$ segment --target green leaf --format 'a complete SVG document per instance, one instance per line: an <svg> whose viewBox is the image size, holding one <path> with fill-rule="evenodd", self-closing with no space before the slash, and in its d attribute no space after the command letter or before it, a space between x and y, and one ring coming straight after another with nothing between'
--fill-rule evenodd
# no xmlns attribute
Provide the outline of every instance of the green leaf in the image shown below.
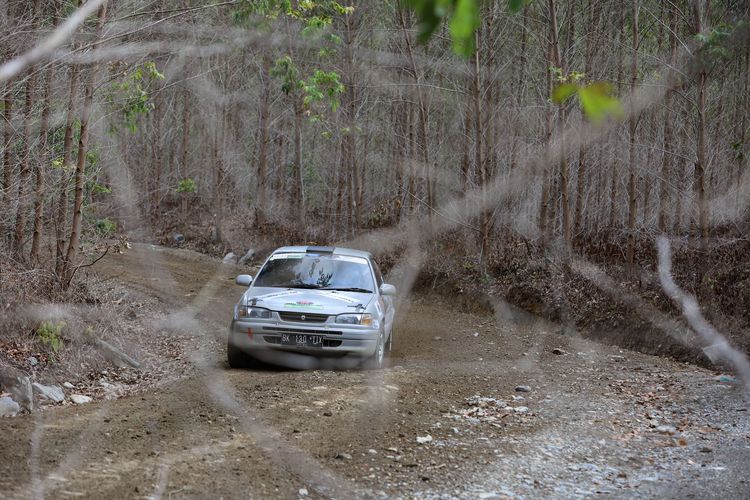
<svg viewBox="0 0 750 500"><path fill-rule="evenodd" d="M621 118L624 114L621 103L616 97L612 96L612 87L609 83L603 82L596 82L578 89L578 95L584 112L589 119L594 122L599 122L609 117Z"/></svg>
<svg viewBox="0 0 750 500"><path fill-rule="evenodd" d="M574 95L578 92L578 86L574 84L570 83L566 83L559 85L554 89L551 97L553 102L557 104L561 104Z"/></svg>
<svg viewBox="0 0 750 500"><path fill-rule="evenodd" d="M92 194L110 194L112 193L112 189L110 187L94 182L92 189Z"/></svg>
<svg viewBox="0 0 750 500"><path fill-rule="evenodd" d="M453 48L455 53L468 57L474 53L475 47L474 33L480 24L479 8L478 0L457 0L455 11L450 22L450 31L453 41Z"/></svg>
<svg viewBox="0 0 750 500"><path fill-rule="evenodd" d="M191 178L183 178L178 184L176 191L178 193L196 193L196 186L194 180Z"/></svg>
<svg viewBox="0 0 750 500"><path fill-rule="evenodd" d="M517 12L529 2L528 0L508 0L508 7L510 12L515 13Z"/></svg>

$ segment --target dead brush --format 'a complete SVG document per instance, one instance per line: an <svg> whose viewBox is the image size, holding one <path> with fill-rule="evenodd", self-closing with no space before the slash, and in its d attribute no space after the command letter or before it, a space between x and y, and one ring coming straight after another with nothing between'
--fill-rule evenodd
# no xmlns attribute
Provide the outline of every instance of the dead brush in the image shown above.
<svg viewBox="0 0 750 500"><path fill-rule="evenodd" d="M0 366L12 367L41 378L60 376L75 379L91 369L101 369L108 364L96 347L97 331L110 330L114 315L104 310L106 306L97 306L98 299L91 294L85 279L76 280L67 290L63 289L51 268L46 266L30 270L15 260L7 259L0 266L0 309Z"/></svg>

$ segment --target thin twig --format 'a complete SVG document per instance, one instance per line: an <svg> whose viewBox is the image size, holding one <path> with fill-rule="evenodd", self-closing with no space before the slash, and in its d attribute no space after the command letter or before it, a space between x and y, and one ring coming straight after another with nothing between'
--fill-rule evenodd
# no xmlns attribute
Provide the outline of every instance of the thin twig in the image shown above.
<svg viewBox="0 0 750 500"><path fill-rule="evenodd" d="M74 276L79 269L87 267L90 267L94 265L99 261L104 258L112 247L108 245L103 254L88 264L80 265L75 268L71 274L71 275L67 282L66 286L69 286Z"/></svg>

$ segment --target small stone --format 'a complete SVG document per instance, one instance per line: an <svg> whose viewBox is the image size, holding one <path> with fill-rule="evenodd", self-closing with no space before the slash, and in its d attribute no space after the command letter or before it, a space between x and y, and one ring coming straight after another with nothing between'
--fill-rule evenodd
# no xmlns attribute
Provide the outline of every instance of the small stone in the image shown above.
<svg viewBox="0 0 750 500"><path fill-rule="evenodd" d="M622 362L626 361L626 358L624 356L618 355L610 355L609 358L614 361L617 362Z"/></svg>
<svg viewBox="0 0 750 500"><path fill-rule="evenodd" d="M0 386L4 390L1 392L6 392L24 409L30 412L34 410L34 401L32 384L28 376L17 370L0 366Z"/></svg>
<svg viewBox="0 0 750 500"><path fill-rule="evenodd" d="M27 358L27 361L31 367L36 366L38 363L37 357L31 356Z"/></svg>
<svg viewBox="0 0 750 500"><path fill-rule="evenodd" d="M479 332L474 332L473 335L474 337L478 337L479 336Z"/></svg>
<svg viewBox="0 0 750 500"><path fill-rule="evenodd" d="M222 262L225 263L235 263L237 260L237 256L233 252L229 252L223 257Z"/></svg>
<svg viewBox="0 0 750 500"><path fill-rule="evenodd" d="M518 407L515 407L514 410L517 413L525 413L529 411L528 407L522 406Z"/></svg>
<svg viewBox="0 0 750 500"><path fill-rule="evenodd" d="M65 395L62 389L58 386L53 385L47 386L36 382L32 384L32 386L35 392L36 392L42 397L56 403L59 403L65 400Z"/></svg>
<svg viewBox="0 0 750 500"><path fill-rule="evenodd" d="M371 455L376 455L378 454L377 450L373 449L368 449L367 453Z"/></svg>
<svg viewBox="0 0 750 500"><path fill-rule="evenodd" d="M531 387L527 385L520 385L515 387L515 391L518 392L531 392Z"/></svg>
<svg viewBox="0 0 750 500"><path fill-rule="evenodd" d="M328 417L332 416L332 412L328 411L327 411L323 413L323 416L327 416Z"/></svg>
<svg viewBox="0 0 750 500"><path fill-rule="evenodd" d="M239 259L238 264L243 265L244 265L250 262L254 258L255 254L255 250L253 249L248 249L246 253Z"/></svg>
<svg viewBox="0 0 750 500"><path fill-rule="evenodd" d="M173 236L173 240L177 243L180 243L184 241L185 239L184 235L180 234L176 234Z"/></svg>
<svg viewBox="0 0 750 500"><path fill-rule="evenodd" d="M525 398L522 396L513 396L513 400L518 402L523 401L525 401ZM503 406L505 406L504 404Z"/></svg>
<svg viewBox="0 0 750 500"><path fill-rule="evenodd" d="M672 435L676 433L677 431L675 427L671 425L660 425L656 427L656 432L660 432L659 433Z"/></svg>
<svg viewBox="0 0 750 500"><path fill-rule="evenodd" d="M74 394L70 396L70 398L75 404L86 404L92 402L92 398L88 396L82 395Z"/></svg>
<svg viewBox="0 0 750 500"><path fill-rule="evenodd" d="M419 444L426 444L432 442L433 439L431 435L428 435L424 436L417 436L416 441Z"/></svg>
<svg viewBox="0 0 750 500"><path fill-rule="evenodd" d="M568 353L562 349L558 348L554 348L553 350L552 348L552 354L557 355L564 355Z"/></svg>
<svg viewBox="0 0 750 500"><path fill-rule="evenodd" d="M74 389L74 385L71 383L66 381L66 382L63 383L63 387L67 388L68 389Z"/></svg>
<svg viewBox="0 0 750 500"><path fill-rule="evenodd" d="M8 396L0 397L0 417L14 417L22 410L19 404L15 402L12 398Z"/></svg>
<svg viewBox="0 0 750 500"><path fill-rule="evenodd" d="M442 337L440 336L435 336L434 335L433 340L438 341L442 340Z"/></svg>
<svg viewBox="0 0 750 500"><path fill-rule="evenodd" d="M705 446L700 449L701 454L702 453L709 453L713 452L713 449L709 447Z"/></svg>
<svg viewBox="0 0 750 500"><path fill-rule="evenodd" d="M308 496L309 493L307 489L305 488L300 488L298 492L298 493L300 497L304 497Z"/></svg>
<svg viewBox="0 0 750 500"><path fill-rule="evenodd" d="M352 459L352 455L349 454L344 452L338 452L334 457L335 459L344 460L350 460Z"/></svg>

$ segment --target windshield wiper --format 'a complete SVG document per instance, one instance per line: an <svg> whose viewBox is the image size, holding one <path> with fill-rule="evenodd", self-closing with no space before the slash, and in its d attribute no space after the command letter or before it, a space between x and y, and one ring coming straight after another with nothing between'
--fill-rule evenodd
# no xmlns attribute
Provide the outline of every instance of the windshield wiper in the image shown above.
<svg viewBox="0 0 750 500"><path fill-rule="evenodd" d="M330 287L328 288L322 288L322 290L343 291L352 292L367 293L371 293L373 292L371 290L357 287Z"/></svg>
<svg viewBox="0 0 750 500"><path fill-rule="evenodd" d="M318 289L322 288L320 286L315 284L297 283L288 283L281 285L277 286L289 288L310 289Z"/></svg>

